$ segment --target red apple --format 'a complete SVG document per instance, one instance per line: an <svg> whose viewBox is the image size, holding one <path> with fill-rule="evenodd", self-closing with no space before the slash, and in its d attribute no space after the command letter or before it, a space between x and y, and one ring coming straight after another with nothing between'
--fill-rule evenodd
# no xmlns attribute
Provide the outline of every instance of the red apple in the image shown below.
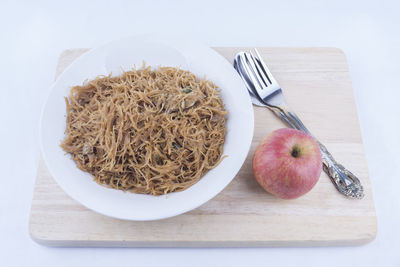
<svg viewBox="0 0 400 267"><path fill-rule="evenodd" d="M322 159L319 146L312 136L295 129L284 128L272 132L257 147L253 160L253 169L254 175L259 184L268 192L278 197L285 199L292 199L300 197L311 190L317 182L320 176L322 169Z"/></svg>

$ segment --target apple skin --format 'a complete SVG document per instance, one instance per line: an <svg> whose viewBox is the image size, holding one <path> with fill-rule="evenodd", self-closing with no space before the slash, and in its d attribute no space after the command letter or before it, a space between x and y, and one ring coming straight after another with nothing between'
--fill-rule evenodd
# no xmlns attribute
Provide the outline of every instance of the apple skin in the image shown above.
<svg viewBox="0 0 400 267"><path fill-rule="evenodd" d="M263 140L258 146L254 155L253 162L253 170L255 178L262 187L268 192L282 199L295 199L309 192L316 184L320 176L322 169L322 158L319 146L312 136L298 130L287 128L282 128L274 131Z"/></svg>

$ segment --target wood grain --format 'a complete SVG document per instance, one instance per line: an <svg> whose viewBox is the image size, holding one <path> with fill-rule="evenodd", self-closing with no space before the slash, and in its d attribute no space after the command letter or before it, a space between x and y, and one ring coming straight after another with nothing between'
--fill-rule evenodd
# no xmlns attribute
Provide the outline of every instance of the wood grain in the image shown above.
<svg viewBox="0 0 400 267"><path fill-rule="evenodd" d="M336 158L359 177L365 188L366 197L361 200L350 200L339 194L324 172L316 186L309 194L295 200L280 200L268 194L257 184L252 175L251 161L256 146L269 132L286 126L267 109L255 107L255 129L253 141L248 157L237 176L220 194L197 209L179 216L159 221L143 222L124 221L103 216L85 208L73 200L62 191L49 174L44 162L40 160L30 219L30 232L33 239L41 244L53 246L97 246L156 247L171 246L178 247L201 246L310 246L359 245L375 239L377 226L371 188L348 69L345 57L341 50L333 48L258 48L284 90L289 105L294 109L314 135L324 143ZM66 50L60 57L57 69L57 76L77 57L87 51L87 49ZM234 54L243 48L214 48L232 63Z"/></svg>

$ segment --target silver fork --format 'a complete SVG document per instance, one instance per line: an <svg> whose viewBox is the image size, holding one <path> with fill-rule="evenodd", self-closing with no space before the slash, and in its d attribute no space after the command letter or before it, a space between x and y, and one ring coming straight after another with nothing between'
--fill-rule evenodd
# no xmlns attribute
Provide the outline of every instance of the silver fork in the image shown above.
<svg viewBox="0 0 400 267"><path fill-rule="evenodd" d="M245 83L250 94L258 100L257 104L266 106L282 119L292 128L300 130L310 135L310 131L304 125L297 115L286 106L284 97L281 88L262 59L256 48L256 56L251 52L239 52L235 57L234 62L234 66ZM320 146L323 162L323 168L339 192L350 198L360 198L364 197L364 193L363 188L358 178L335 160L324 145L314 138Z"/></svg>

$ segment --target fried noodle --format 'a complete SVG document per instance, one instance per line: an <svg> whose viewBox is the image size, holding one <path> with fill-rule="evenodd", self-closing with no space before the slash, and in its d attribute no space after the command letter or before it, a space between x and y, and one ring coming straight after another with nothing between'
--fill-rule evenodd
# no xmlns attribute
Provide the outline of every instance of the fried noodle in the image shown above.
<svg viewBox="0 0 400 267"><path fill-rule="evenodd" d="M64 150L71 154L79 169L90 173L99 184L113 188L136 193L159 195L184 190L199 181L205 173L216 166L223 159L222 155L226 132L226 112L216 85L204 78L200 80L191 72L169 67L160 67L154 70L144 66L140 69L128 71L117 77L101 76L71 89L69 97L65 98L67 111L66 128L66 136L61 145Z"/></svg>

